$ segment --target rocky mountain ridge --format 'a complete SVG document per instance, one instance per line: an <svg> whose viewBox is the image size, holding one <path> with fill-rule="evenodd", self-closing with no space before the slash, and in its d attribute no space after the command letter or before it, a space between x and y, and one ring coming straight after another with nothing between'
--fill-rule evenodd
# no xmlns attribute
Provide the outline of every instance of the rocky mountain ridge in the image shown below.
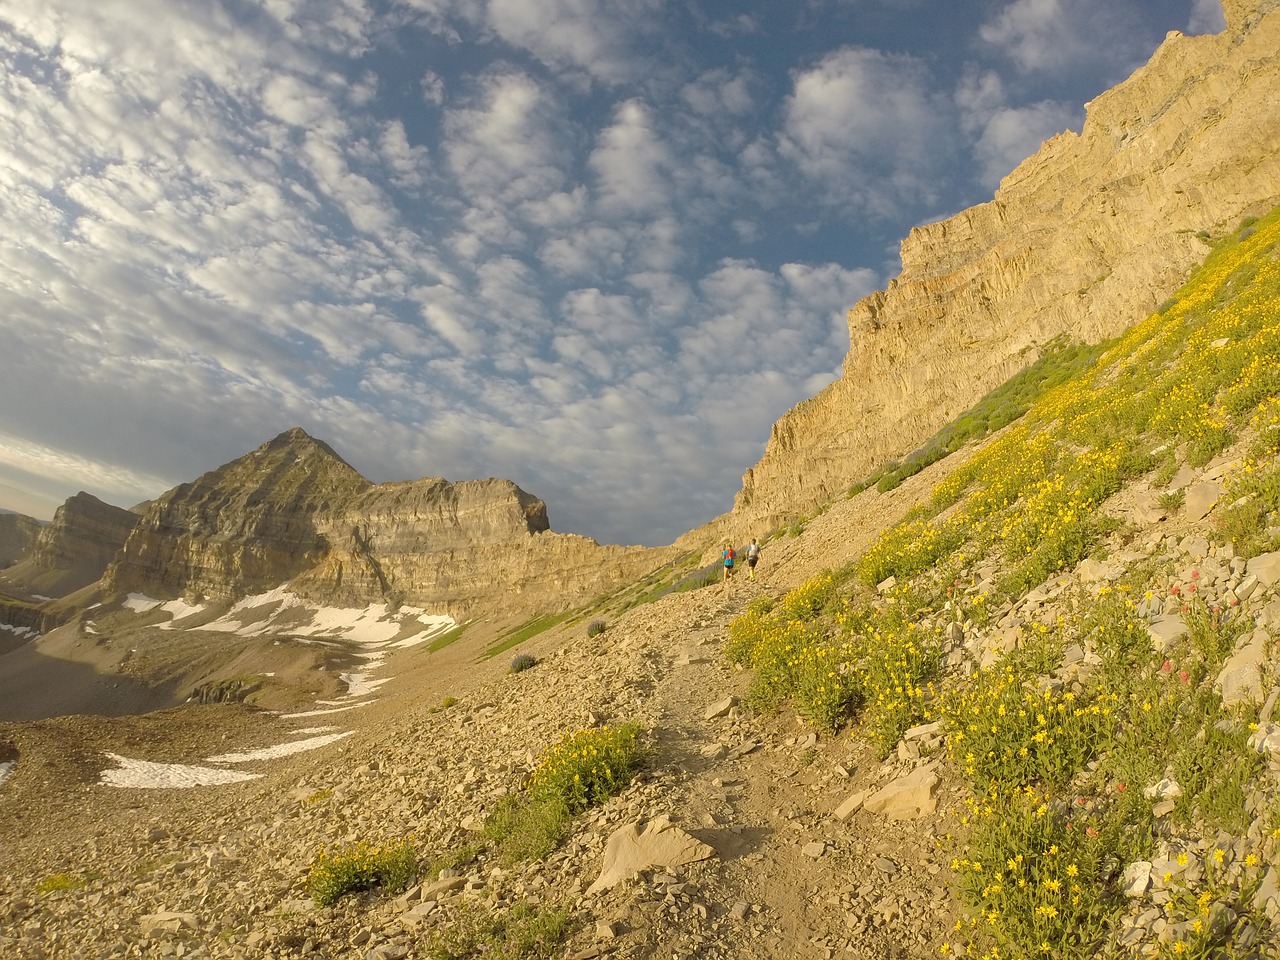
<svg viewBox="0 0 1280 960"><path fill-rule="evenodd" d="M6 566L18 562L28 555L40 530L44 525L40 521L19 513L0 513L0 566Z"/></svg>
<svg viewBox="0 0 1280 960"><path fill-rule="evenodd" d="M549 601L580 599L632 577L667 558L671 552L601 545L582 537L551 532L544 503L508 481L493 479L451 483L439 477L375 485L363 478L327 445L295 427L238 459L179 486L152 502L111 555L102 577L101 594L111 597L131 592L232 601L286 584L298 594L327 602L362 606L372 602L411 603L460 617L497 603L516 608Z"/></svg>
<svg viewBox="0 0 1280 960"><path fill-rule="evenodd" d="M21 562L5 571L5 579L22 583L33 593L59 597L98 581L141 518L138 514L106 503L83 491L70 498L58 508L51 523L40 527L28 553Z"/></svg>
<svg viewBox="0 0 1280 960"><path fill-rule="evenodd" d="M850 348L841 378L776 422L761 460L746 472L732 512L677 541L691 547L727 535L737 538L768 532L842 491L888 460L901 458L995 386L1029 363L1047 343L1062 334L1090 342L1113 336L1151 311L1180 285L1208 251L1208 239L1271 207L1280 195L1280 108L1280 6L1273 0L1233 0L1223 5L1228 27L1222 34L1191 37L1172 32L1145 67L1089 104L1082 134L1060 133L1005 178L993 199L940 222L913 229L901 246L902 272L886 289L864 298L849 311Z"/></svg>

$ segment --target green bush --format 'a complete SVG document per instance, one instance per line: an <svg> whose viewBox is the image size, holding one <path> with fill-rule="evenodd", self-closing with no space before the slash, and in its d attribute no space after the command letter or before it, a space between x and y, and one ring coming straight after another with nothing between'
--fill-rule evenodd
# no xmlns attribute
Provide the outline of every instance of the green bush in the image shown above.
<svg viewBox="0 0 1280 960"><path fill-rule="evenodd" d="M412 842L405 840L377 846L362 842L336 850L322 850L313 863L307 878L307 891L318 906L330 906L347 893L371 889L375 887L394 893L404 890L415 879L418 869L416 848Z"/></svg>
<svg viewBox="0 0 1280 960"><path fill-rule="evenodd" d="M518 654L511 662L509 669L509 673L519 673L532 668L537 664L537 660L532 654Z"/></svg>
<svg viewBox="0 0 1280 960"><path fill-rule="evenodd" d="M464 905L451 920L433 929L424 941L425 956L431 960L468 960L479 957L489 960L543 960L560 955L563 943L573 928L568 910L537 905L519 904L504 912L489 914L480 905Z"/></svg>
<svg viewBox="0 0 1280 960"><path fill-rule="evenodd" d="M640 739L642 730L637 724L625 724L617 727L592 728L565 735L560 742L545 751L533 772L524 780L522 792L504 797L485 821L485 834L497 844L501 858L508 863L545 857L563 841L572 817L622 791L648 754Z"/></svg>

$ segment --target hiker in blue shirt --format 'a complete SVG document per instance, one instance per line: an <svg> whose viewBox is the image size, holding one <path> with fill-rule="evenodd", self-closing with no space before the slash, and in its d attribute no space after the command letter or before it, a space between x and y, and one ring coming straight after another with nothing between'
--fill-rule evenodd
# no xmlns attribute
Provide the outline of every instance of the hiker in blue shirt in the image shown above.
<svg viewBox="0 0 1280 960"><path fill-rule="evenodd" d="M726 543L722 554L724 573L724 583L728 582L733 573L736 556L734 549L731 544Z"/></svg>

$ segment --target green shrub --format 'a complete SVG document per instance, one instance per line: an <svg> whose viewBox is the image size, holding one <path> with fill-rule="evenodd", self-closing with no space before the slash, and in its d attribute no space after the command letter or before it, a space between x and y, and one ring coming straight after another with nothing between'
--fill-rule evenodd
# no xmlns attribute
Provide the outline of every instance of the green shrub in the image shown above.
<svg viewBox="0 0 1280 960"><path fill-rule="evenodd" d="M51 875L42 879L36 886L35 890L38 895L44 895L56 892L67 892L82 889L88 884L85 877L63 872Z"/></svg>
<svg viewBox="0 0 1280 960"><path fill-rule="evenodd" d="M509 667L509 673L519 673L532 668L537 664L537 660L533 655L525 653L526 654L520 654L513 658Z"/></svg>
<svg viewBox="0 0 1280 960"><path fill-rule="evenodd" d="M572 816L566 805L555 798L531 798L525 795L510 794L500 799L484 822L484 834L497 845L500 859L508 865L526 861L542 859L554 851L565 839Z"/></svg>
<svg viewBox="0 0 1280 960"><path fill-rule="evenodd" d="M634 723L615 727L592 728L565 735L561 741L544 752L534 770L523 783L524 791L504 797L485 821L485 834L497 844L501 858L508 863L545 857L564 840L572 817L622 791L648 754L640 740L641 728Z"/></svg>
<svg viewBox="0 0 1280 960"><path fill-rule="evenodd" d="M572 930L569 910L538 905L519 904L504 912L488 913L480 905L465 905L447 922L432 929L422 944L428 960L468 960L481 957L491 960L544 960L561 955L563 944Z"/></svg>
<svg viewBox="0 0 1280 960"><path fill-rule="evenodd" d="M636 724L625 724L617 727L590 728L567 735L543 754L527 783L527 794L536 799L549 798L563 803L571 814L576 814L607 799L622 789L629 781L644 759L646 751L640 740L641 728Z"/></svg>
<svg viewBox="0 0 1280 960"><path fill-rule="evenodd" d="M378 846L362 842L332 851L322 850L313 863L307 877L307 891L318 906L330 906L347 893L371 889L375 887L394 893L404 890L416 877L418 868L415 844L405 839Z"/></svg>

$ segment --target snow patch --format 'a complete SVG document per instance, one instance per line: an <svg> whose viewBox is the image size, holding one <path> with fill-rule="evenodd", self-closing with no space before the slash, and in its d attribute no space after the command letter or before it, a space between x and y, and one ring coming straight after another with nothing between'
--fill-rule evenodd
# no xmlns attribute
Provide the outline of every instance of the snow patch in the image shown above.
<svg viewBox="0 0 1280 960"><path fill-rule="evenodd" d="M12 633L19 637L30 638L35 638L41 635L35 630L28 627L20 627L4 623L0 623L0 630Z"/></svg>
<svg viewBox="0 0 1280 960"><path fill-rule="evenodd" d="M163 604L160 608L172 615L173 621L163 626L167 629L173 629L173 622L203 611L206 605L201 604L190 604L181 599L176 599Z"/></svg>
<svg viewBox="0 0 1280 960"><path fill-rule="evenodd" d="M123 604L124 608L140 613L147 612L161 605L161 601L153 599L141 593L129 593Z"/></svg>
<svg viewBox="0 0 1280 960"><path fill-rule="evenodd" d="M9 778L16 766L16 762L12 761L0 762L0 786Z"/></svg>
<svg viewBox="0 0 1280 960"><path fill-rule="evenodd" d="M273 633L323 640L344 640L366 645L388 644L395 640L394 647L408 647L423 642L454 626L456 622L449 616L429 614L422 608L403 606L392 612L385 603L356 608L319 606L289 591L282 586L266 593L243 598L221 617L191 629L233 633L243 636L256 636ZM407 629L416 631L411 635L395 641Z"/></svg>
<svg viewBox="0 0 1280 960"><path fill-rule="evenodd" d="M227 784L260 778L259 774L182 764L159 763L128 758L112 753L106 753L108 758L120 766L116 769L110 769L103 772L99 781L101 785L120 788L156 789L163 788L191 788L199 786Z"/></svg>
<svg viewBox="0 0 1280 960"><path fill-rule="evenodd" d="M316 734L329 732L338 729L335 725L327 725L325 726L320 726L301 728L291 731L293 734Z"/></svg>
<svg viewBox="0 0 1280 960"><path fill-rule="evenodd" d="M343 732L318 736L242 753L223 754L207 758L208 763L239 763L278 758L315 749L351 735L354 731Z"/></svg>
<svg viewBox="0 0 1280 960"><path fill-rule="evenodd" d="M370 705L371 701L367 701L362 703L356 703L344 706L327 709L315 710L306 711L280 715L284 719L291 719L302 718L325 715L343 712Z"/></svg>

